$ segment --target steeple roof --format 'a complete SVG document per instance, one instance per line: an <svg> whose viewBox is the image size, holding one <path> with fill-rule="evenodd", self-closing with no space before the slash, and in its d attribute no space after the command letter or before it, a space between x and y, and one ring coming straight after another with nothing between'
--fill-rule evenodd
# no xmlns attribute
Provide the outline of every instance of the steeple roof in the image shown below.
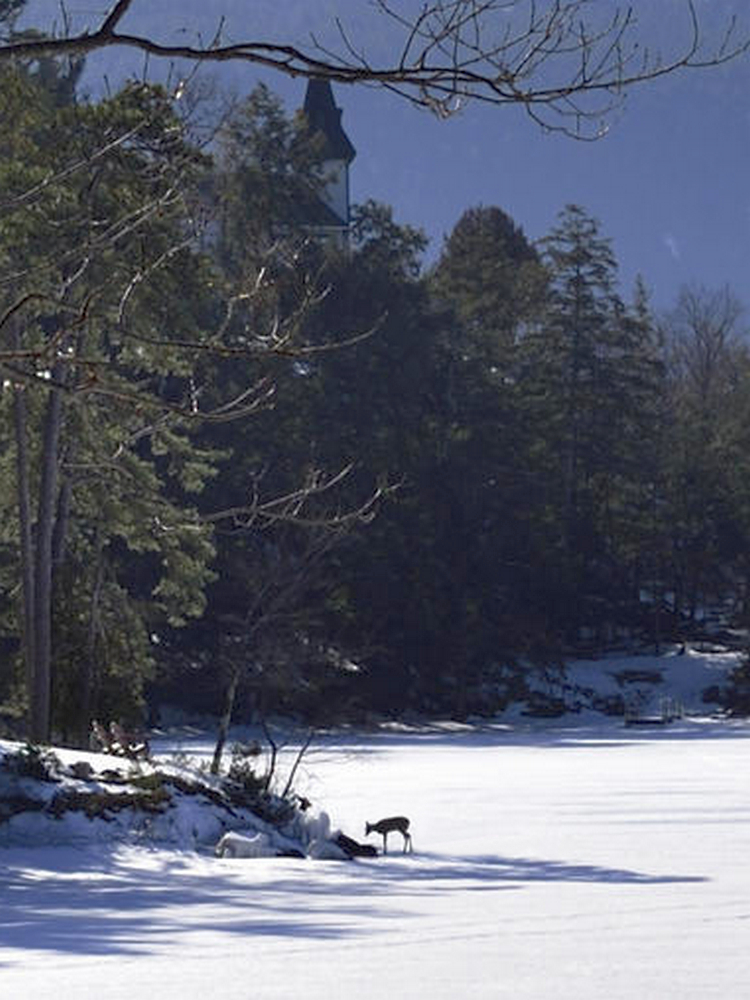
<svg viewBox="0 0 750 1000"><path fill-rule="evenodd" d="M309 79L304 104L304 112L313 131L322 133L325 139L324 155L326 159L344 160L348 165L356 157L356 151L345 133L341 124L342 110L335 105L330 81L326 79Z"/></svg>

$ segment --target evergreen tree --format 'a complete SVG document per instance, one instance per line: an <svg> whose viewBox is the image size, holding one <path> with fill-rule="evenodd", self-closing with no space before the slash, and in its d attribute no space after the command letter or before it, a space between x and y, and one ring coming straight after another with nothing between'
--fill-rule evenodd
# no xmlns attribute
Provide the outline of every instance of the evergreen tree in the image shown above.
<svg viewBox="0 0 750 1000"><path fill-rule="evenodd" d="M527 240L522 230L507 214L497 207L476 207L465 212L447 238L432 278L434 292L455 309L464 331L464 338L480 356L484 355L484 362L507 370L515 346L526 325L539 310L546 280L537 252Z"/></svg>
<svg viewBox="0 0 750 1000"><path fill-rule="evenodd" d="M499 661L545 644L544 627L534 609L541 587L537 568L545 555L534 550L540 535L532 528L529 513L534 505L535 479L532 441L519 380L519 363L526 340L539 323L545 307L548 277L539 255L513 220L498 207L482 207L466 211L447 240L430 282L432 293L453 310L456 319L449 339L445 340L441 365L445 382L443 397L451 405L463 456L452 478L464 498L461 506L469 514L463 546L474 552L470 586L477 590L471 602L476 611L473 627L480 661Z"/></svg>
<svg viewBox="0 0 750 1000"><path fill-rule="evenodd" d="M321 437L321 429L312 417L318 370L356 330L339 323L330 326L320 320L346 256L318 241L313 224L321 180L315 141L311 142L303 121L289 121L277 99L258 87L223 128L223 149L212 185L219 220L214 247L231 310L227 315L225 342L232 350L207 362L208 396L241 394L249 382L262 379L268 403L249 420L203 427L200 438L207 448L222 451L221 474L207 489L202 507L216 516L217 580L210 590L207 616L183 635L170 637L169 661L172 674L194 673L203 663L221 663L224 699L219 701L225 729L236 704L264 713L295 708L313 714L326 704L313 693L338 680L336 642L326 627L326 591L334 588L328 571L330 556L375 491L373 475L347 475L341 485L325 487L350 461Z"/></svg>
<svg viewBox="0 0 750 1000"><path fill-rule="evenodd" d="M310 223L316 216L320 203L318 197L324 182L319 159L319 144L310 135L303 117L289 119L280 100L260 83L229 115L219 132L219 154L212 187L218 217L217 238L214 250L226 276L234 280L269 264L268 253L278 264L297 251L301 240L310 235Z"/></svg>
<svg viewBox="0 0 750 1000"><path fill-rule="evenodd" d="M85 732L89 713L114 702L110 681L124 690L120 677L130 676L121 712L136 713L144 677L150 668L150 636L160 619L178 623L203 610L202 588L209 577L210 535L185 499L212 472L209 458L189 451L186 436L191 363L179 343L202 336L199 324L212 310L201 298L203 264L188 250L184 184L201 172L201 158L187 145L162 91L137 85L98 105L59 106L54 95L28 73L7 71L1 97L5 119L13 123L0 150L0 173L10 209L0 226L4 329L17 354L4 367L14 391L3 395L14 445L19 561L23 583L23 638L33 738L48 739L53 722L60 728ZM82 585L78 594L64 588L73 578ZM75 703L79 717L71 719L64 710ZM78 688L75 700L64 693Z"/></svg>
<svg viewBox="0 0 750 1000"><path fill-rule="evenodd" d="M499 372L499 359L508 349L493 343L493 331L458 319L460 296L456 289L450 305L447 279L418 280L417 236L407 227L397 227L385 208L368 205L358 212L352 258L340 261L318 321L328 331L375 329L374 334L351 349L327 355L310 372L310 383L321 387L309 420L329 460L357 461L369 475L384 475L400 486L392 502L339 555L339 628L360 642L360 659L368 664L373 693L381 707L396 709L399 701L461 714L482 705L491 685L484 682L517 648L513 566L517 553L514 535L523 495L516 472L520 469L509 357L503 357L504 375ZM519 255L532 262L534 256L527 244Z"/></svg>
<svg viewBox="0 0 750 1000"><path fill-rule="evenodd" d="M556 567L560 584L554 603L557 626L575 636L583 625L594 635L618 616L617 603L632 600L636 585L623 560L626 536L633 546L633 518L639 516L641 477L646 468L653 470L647 442L659 434L653 423L658 411L659 381L658 351L641 297L635 310L627 310L617 291L617 264L608 241L600 235L598 223L578 206L567 206L544 246L552 284L544 323L528 337L524 345L523 388L535 434L538 473L547 483L540 519L550 528L548 556Z"/></svg>

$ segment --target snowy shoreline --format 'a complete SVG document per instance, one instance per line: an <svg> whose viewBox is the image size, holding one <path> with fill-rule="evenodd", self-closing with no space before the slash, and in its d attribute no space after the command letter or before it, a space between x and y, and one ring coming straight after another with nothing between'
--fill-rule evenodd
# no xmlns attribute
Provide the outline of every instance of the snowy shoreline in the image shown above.
<svg viewBox="0 0 750 1000"><path fill-rule="evenodd" d="M469 995L480 1000L657 1000L743 1000L750 971L746 942L750 874L743 862L750 848L750 802L747 795L750 725L691 718L659 730L635 731L613 721L573 726L542 724L498 730L328 734L302 764L301 790L330 810L332 823L361 836L366 820L403 812L412 820L415 853L337 863L285 858L218 859L201 852L129 843L0 848L0 885L5 903L0 922L0 964L4 997L56 1000L62 982L74 998L90 997L105 981L109 1000L126 1000L158 990L162 1000L192 1000L215 994L227 1000L345 997L379 1000L384 996L447 1000Z"/></svg>
<svg viewBox="0 0 750 1000"><path fill-rule="evenodd" d="M550 721L521 715L462 723L419 720L320 733L300 765L296 787L337 828L364 839L365 824L387 815L409 816L415 852L340 862L287 857L216 858L212 847L220 833L206 801L200 809L204 840L195 837L195 802L171 829L124 836L117 823L76 820L75 836L65 842L58 820L45 821L54 836L0 847L0 969L4 997L57 1000L61 986L79 1000L105 989L109 1000L129 1000L158 991L161 1000L246 1000L250 994L269 1000L334 997L498 1000L663 1000L744 1000L750 969L746 942L750 894L750 799L747 793L750 720L719 718L699 699L705 680L732 663L695 653L661 660L662 680L652 693L685 698L687 715L668 724L640 728L586 709ZM163 735L153 747L158 765L203 773L213 747L212 732L181 728ZM58 751L66 767L92 755L74 751ZM285 772L300 741L291 740L278 765ZM606 667L621 674L628 667L612 660ZM19 747L4 741L0 752Z"/></svg>

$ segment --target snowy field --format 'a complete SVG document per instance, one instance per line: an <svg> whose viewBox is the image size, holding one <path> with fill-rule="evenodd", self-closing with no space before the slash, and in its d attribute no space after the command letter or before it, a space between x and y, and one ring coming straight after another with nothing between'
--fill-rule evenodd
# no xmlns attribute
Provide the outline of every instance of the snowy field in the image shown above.
<svg viewBox="0 0 750 1000"><path fill-rule="evenodd" d="M411 818L415 854L403 856L395 834L388 857L342 862L282 859L230 860L188 852L94 845L0 848L0 996L5 1000L135 1000L330 998L434 1000L485 998L592 1000L742 1000L750 989L750 725L693 720L641 730L617 723L484 729L439 728L424 732L327 737L305 758L300 788L346 832L362 840L365 820L402 812ZM198 743L181 747L198 754Z"/></svg>

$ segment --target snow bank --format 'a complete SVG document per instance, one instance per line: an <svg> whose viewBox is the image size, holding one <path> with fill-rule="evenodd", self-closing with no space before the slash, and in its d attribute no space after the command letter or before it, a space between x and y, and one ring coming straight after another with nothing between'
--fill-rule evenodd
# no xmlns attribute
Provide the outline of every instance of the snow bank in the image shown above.
<svg viewBox="0 0 750 1000"><path fill-rule="evenodd" d="M663 698L678 703L686 714L703 715L717 706L718 692L727 686L728 675L741 663L742 654L735 652L703 652L688 648L683 652L675 651L660 655L614 655L594 660L579 660L566 663L564 667L529 668L526 677L530 698L509 708L504 717L510 720L530 715L559 715L570 713L580 716L588 714L620 716L627 712L656 713Z"/></svg>
<svg viewBox="0 0 750 1000"><path fill-rule="evenodd" d="M127 762L120 757L61 750L39 752L10 741L0 741L0 846L41 846L88 843L130 843L199 851L215 848L218 857L251 858L282 856L341 858L348 857L336 844L327 812L296 809L292 803L270 798L270 807L280 810L277 822L257 814L250 805L243 805L237 787L184 762Z"/></svg>

